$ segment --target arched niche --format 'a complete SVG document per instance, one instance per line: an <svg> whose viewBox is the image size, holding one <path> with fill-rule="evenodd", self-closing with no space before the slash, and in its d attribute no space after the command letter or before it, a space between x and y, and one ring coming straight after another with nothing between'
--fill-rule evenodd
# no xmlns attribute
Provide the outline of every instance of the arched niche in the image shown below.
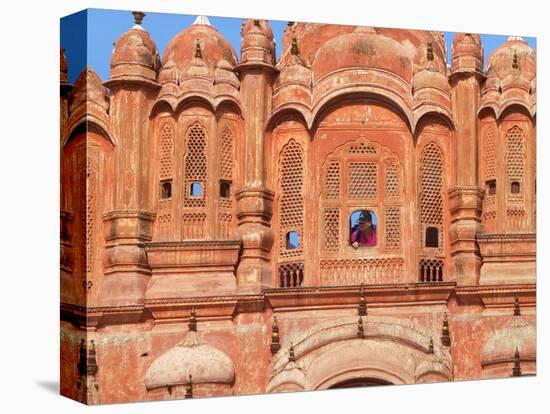
<svg viewBox="0 0 550 414"><path fill-rule="evenodd" d="M62 149L61 166L61 198L60 205L62 212L61 225L64 230L62 237L63 258L70 257L70 262L61 273L61 297L63 302L84 303L96 303L103 278L104 266L103 257L105 236L102 215L113 207L113 195L114 147L111 141L106 138L104 130L92 123L82 123L80 128L75 129Z"/></svg>
<svg viewBox="0 0 550 414"><path fill-rule="evenodd" d="M292 350L290 344L285 344L274 357L270 368L267 391L295 386L305 390L326 389L348 382L369 380L377 383L406 384L438 380L439 381L452 380L451 355L438 339L413 322L395 318L369 315L363 319L363 334L358 335L358 320L353 316L319 324L292 338L292 348L293 360L288 360Z"/></svg>

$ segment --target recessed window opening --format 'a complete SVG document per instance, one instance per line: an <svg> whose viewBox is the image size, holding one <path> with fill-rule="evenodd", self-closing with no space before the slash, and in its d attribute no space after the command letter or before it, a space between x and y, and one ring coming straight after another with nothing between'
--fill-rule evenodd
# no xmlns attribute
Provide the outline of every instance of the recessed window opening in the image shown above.
<svg viewBox="0 0 550 414"><path fill-rule="evenodd" d="M203 193L203 187L201 182L191 182L189 190L190 192L190 196L195 197L202 197Z"/></svg>
<svg viewBox="0 0 550 414"><path fill-rule="evenodd" d="M369 247L376 246L377 242L377 220L376 215L373 211L364 209L366 210L358 210L353 212L350 217L349 227L350 243L351 246L356 249L362 247Z"/></svg>
<svg viewBox="0 0 550 414"><path fill-rule="evenodd" d="M297 232L295 231L291 231L286 234L286 249L289 250L293 250L298 248L299 246L299 236Z"/></svg>
<svg viewBox="0 0 550 414"><path fill-rule="evenodd" d="M513 181L511 184L511 193L514 194L519 194L520 192L520 183L516 181Z"/></svg>
<svg viewBox="0 0 550 414"><path fill-rule="evenodd" d="M439 246L439 232L438 228L434 227L427 227L425 231L425 247L436 248L440 247Z"/></svg>
<svg viewBox="0 0 550 414"><path fill-rule="evenodd" d="M171 180L166 180L168 181L162 181L161 184L161 191L160 198L163 199L167 199L171 198L172 194L172 184Z"/></svg>
<svg viewBox="0 0 550 414"><path fill-rule="evenodd" d="M230 192L231 186L231 182L222 180L220 183L219 191L221 199L222 198L230 198L231 190Z"/></svg>
<svg viewBox="0 0 550 414"><path fill-rule="evenodd" d="M496 180L490 180L486 182L487 195L491 196L496 194Z"/></svg>

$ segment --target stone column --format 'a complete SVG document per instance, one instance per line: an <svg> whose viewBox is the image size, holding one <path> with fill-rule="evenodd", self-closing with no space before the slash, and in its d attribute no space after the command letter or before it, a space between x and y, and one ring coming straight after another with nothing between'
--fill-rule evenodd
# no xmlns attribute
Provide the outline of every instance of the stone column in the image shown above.
<svg viewBox="0 0 550 414"><path fill-rule="evenodd" d="M113 192L113 206L103 215L106 231L105 274L100 299L101 304L107 306L126 305L143 303L146 289L151 273L143 243L152 240L152 226L155 216L147 196L150 192L148 140L149 111L157 89L155 85L148 83L125 82L124 80L107 82L112 92L110 111L111 131L118 141L115 149L114 180L110 185Z"/></svg>
<svg viewBox="0 0 550 414"><path fill-rule="evenodd" d="M272 88L275 75L277 71L275 67L273 34L265 20L249 20L243 24L242 35L241 64L237 66L241 82L241 96L245 127L244 126L245 143L244 187L236 192L239 233L242 240L242 255L237 271L237 281L240 290L255 292L261 290L262 286L272 286L272 273L269 261L273 240L273 233L270 227L272 212L273 192L265 187L264 151L265 147L265 122L271 110Z"/></svg>
<svg viewBox="0 0 550 414"><path fill-rule="evenodd" d="M456 125L455 137L456 171L456 186L448 190L451 219L450 231L451 247L451 272L459 285L476 285L479 281L481 259L476 240L476 236L480 229L483 194L483 189L478 186L478 119L477 112L479 107L481 83L483 79L483 52L479 35L456 33L453 45L453 51L450 81L452 88L452 99L453 113Z"/></svg>

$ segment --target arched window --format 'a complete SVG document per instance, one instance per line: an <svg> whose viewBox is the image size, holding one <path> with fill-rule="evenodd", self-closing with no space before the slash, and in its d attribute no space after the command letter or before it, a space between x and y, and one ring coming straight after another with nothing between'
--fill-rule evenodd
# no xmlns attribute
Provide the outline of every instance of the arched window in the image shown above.
<svg viewBox="0 0 550 414"><path fill-rule="evenodd" d="M302 287L304 282L303 243L304 209L304 153L300 144L291 138L283 148L279 160L279 192L280 196L278 205L279 213L279 233L278 270L281 287Z"/></svg>
<svg viewBox="0 0 550 414"><path fill-rule="evenodd" d="M520 183L523 179L525 167L525 139L523 131L519 127L514 126L506 134L507 139L506 158L506 172L510 185L510 194L516 195L520 194ZM516 199L517 195L513 197Z"/></svg>
<svg viewBox="0 0 550 414"><path fill-rule="evenodd" d="M443 251L443 241L441 237L443 233L444 217L444 186L443 182L444 172L444 160L442 151L435 142L431 142L424 147L421 158L420 175L420 218L424 250L420 258L419 269L419 280L422 282L439 282L443 280L444 262Z"/></svg>
<svg viewBox="0 0 550 414"><path fill-rule="evenodd" d="M206 151L206 131L199 123L195 123L188 131L186 139L186 149L184 159L184 174L186 191L184 202L185 207L205 207L207 170Z"/></svg>
<svg viewBox="0 0 550 414"><path fill-rule="evenodd" d="M287 243L287 234L290 232L296 233L296 237L299 238L303 232L304 208L303 190L304 180L304 174L303 151L301 147L295 140L291 139L285 146L281 154L280 163L280 192L281 196L280 201L280 241L281 251L279 252L281 257L294 257L302 254L303 249L301 245L298 245L294 248L289 249Z"/></svg>
<svg viewBox="0 0 550 414"><path fill-rule="evenodd" d="M350 237L349 242L351 246L355 248L364 247L372 247L377 245L377 221L376 214L370 210L356 210L350 216L350 226L349 231Z"/></svg>
<svg viewBox="0 0 550 414"><path fill-rule="evenodd" d="M443 225L443 183L442 179L443 175L443 159L441 151L437 145L432 142L426 146L423 152L420 179L420 210L421 222L424 228L432 226L437 227Z"/></svg>

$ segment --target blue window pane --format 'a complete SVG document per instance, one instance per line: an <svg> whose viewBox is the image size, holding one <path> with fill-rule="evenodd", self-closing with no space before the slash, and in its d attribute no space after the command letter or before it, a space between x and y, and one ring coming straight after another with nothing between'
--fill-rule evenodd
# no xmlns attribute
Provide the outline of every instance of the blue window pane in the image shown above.
<svg viewBox="0 0 550 414"><path fill-rule="evenodd" d="M190 192L191 196L195 197L199 197L202 196L202 184L198 182L193 182L192 184L191 182Z"/></svg>
<svg viewBox="0 0 550 414"><path fill-rule="evenodd" d="M299 244L299 237L297 232L293 231L287 233L286 238L286 248L289 249L294 249L298 248Z"/></svg>

